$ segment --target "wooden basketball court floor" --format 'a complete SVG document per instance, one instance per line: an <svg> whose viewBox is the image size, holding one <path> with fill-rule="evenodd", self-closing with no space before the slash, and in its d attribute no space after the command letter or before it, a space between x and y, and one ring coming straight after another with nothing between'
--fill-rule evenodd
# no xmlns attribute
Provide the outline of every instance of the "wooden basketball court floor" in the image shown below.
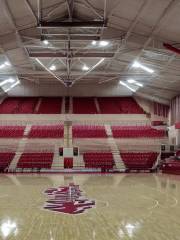
<svg viewBox="0 0 180 240"><path fill-rule="evenodd" d="M63 175L59 174L29 175L22 174L20 175L0 175L0 239L35 240L117 240L121 239L152 240L180 240L180 177L176 177L167 175L140 174L132 174L96 175L80 174L73 175L69 174Z"/></svg>

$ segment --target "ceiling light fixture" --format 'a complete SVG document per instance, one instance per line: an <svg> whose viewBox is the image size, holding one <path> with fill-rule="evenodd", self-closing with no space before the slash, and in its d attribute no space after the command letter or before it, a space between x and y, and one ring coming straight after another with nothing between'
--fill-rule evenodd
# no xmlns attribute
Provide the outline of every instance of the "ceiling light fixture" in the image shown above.
<svg viewBox="0 0 180 240"><path fill-rule="evenodd" d="M134 68L140 68L150 73L154 73L154 70L150 68L145 66L137 61L135 61L132 66Z"/></svg>
<svg viewBox="0 0 180 240"><path fill-rule="evenodd" d="M143 87L143 84L138 82L133 79L128 79L127 82L131 84L134 84L140 87Z"/></svg>
<svg viewBox="0 0 180 240"><path fill-rule="evenodd" d="M143 84L138 82L135 82L136 85L140 87L143 87Z"/></svg>
<svg viewBox="0 0 180 240"><path fill-rule="evenodd" d="M50 44L49 43L49 41L45 39L44 41L43 39L43 43L46 45Z"/></svg>
<svg viewBox="0 0 180 240"><path fill-rule="evenodd" d="M92 43L93 46L96 46L97 45L97 41L93 40Z"/></svg>
<svg viewBox="0 0 180 240"><path fill-rule="evenodd" d="M99 42L99 45L103 47L107 46L108 44L109 46L109 42L107 41L103 41L103 40Z"/></svg>
<svg viewBox="0 0 180 240"><path fill-rule="evenodd" d="M1 82L0 83L0 87L6 84L7 83L14 83L15 81L15 79L11 78L5 80Z"/></svg>
<svg viewBox="0 0 180 240"><path fill-rule="evenodd" d="M84 71L88 71L89 69L90 68L86 65L83 65L82 70Z"/></svg>
<svg viewBox="0 0 180 240"><path fill-rule="evenodd" d="M20 81L19 80L17 81L9 87L9 88L4 90L4 92L8 92L9 91L13 88L19 84L20 84Z"/></svg>
<svg viewBox="0 0 180 240"><path fill-rule="evenodd" d="M128 79L127 82L130 83L134 83L137 82L133 79Z"/></svg>
<svg viewBox="0 0 180 240"><path fill-rule="evenodd" d="M121 81L119 83L127 88L133 92L136 92L136 90L127 85L125 82Z"/></svg>
<svg viewBox="0 0 180 240"><path fill-rule="evenodd" d="M10 62L6 61L5 61L4 65L9 66L11 66Z"/></svg>
<svg viewBox="0 0 180 240"><path fill-rule="evenodd" d="M1 64L0 66L0 70L1 69L5 67L5 64Z"/></svg>
<svg viewBox="0 0 180 240"><path fill-rule="evenodd" d="M56 70L56 66L55 65L51 65L49 69L52 71L55 71Z"/></svg>

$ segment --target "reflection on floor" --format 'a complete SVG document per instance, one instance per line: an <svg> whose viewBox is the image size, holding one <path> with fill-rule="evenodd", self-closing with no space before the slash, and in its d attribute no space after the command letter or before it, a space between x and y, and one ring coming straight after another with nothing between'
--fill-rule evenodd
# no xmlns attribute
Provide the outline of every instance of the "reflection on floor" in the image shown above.
<svg viewBox="0 0 180 240"><path fill-rule="evenodd" d="M133 239L137 240L141 239L152 240L160 239L167 240L174 240L179 239L180 233L179 223L180 221L180 207L179 203L180 197L180 177L178 176L142 174L100 175L59 175L0 175L0 239L36 240L57 240L61 239L66 240L106 240ZM63 211L49 211L42 208L48 204L52 204L51 200L55 199L59 208L59 203L67 204L74 199L80 201L81 197L87 201L94 201L94 206L79 214L64 214ZM44 193L48 189L54 189L55 195L48 195Z"/></svg>

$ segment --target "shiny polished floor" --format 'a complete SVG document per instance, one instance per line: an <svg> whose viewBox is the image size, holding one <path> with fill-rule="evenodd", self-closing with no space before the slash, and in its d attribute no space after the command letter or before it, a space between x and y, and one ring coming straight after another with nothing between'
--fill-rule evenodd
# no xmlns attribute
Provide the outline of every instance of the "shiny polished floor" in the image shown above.
<svg viewBox="0 0 180 240"><path fill-rule="evenodd" d="M120 240L133 239L140 240L180 240L180 176L156 175L147 174L87 175L83 174L79 175L50 175L25 175L0 175L0 239L37 240ZM47 189L68 186L70 182L79 186L89 200L95 200L96 205L80 214L67 214L50 211L42 209L49 197L44 193Z"/></svg>

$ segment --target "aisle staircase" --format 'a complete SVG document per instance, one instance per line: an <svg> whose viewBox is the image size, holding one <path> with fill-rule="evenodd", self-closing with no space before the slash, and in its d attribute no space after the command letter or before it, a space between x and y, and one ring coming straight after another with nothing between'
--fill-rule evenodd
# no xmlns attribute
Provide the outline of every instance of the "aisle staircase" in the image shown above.
<svg viewBox="0 0 180 240"><path fill-rule="evenodd" d="M79 155L79 156L73 158L73 169L76 170L80 170L84 169L85 171L85 165L83 157L83 155Z"/></svg>
<svg viewBox="0 0 180 240"><path fill-rule="evenodd" d="M21 155L24 151L25 147L27 143L27 138L22 138L19 143L17 150L14 157L9 166L9 170L7 171L12 172L14 172L16 170L18 161L19 161Z"/></svg>
<svg viewBox="0 0 180 240"><path fill-rule="evenodd" d="M105 126L106 133L108 137L108 143L111 149L111 153L112 152L115 164L114 170L121 172L125 172L126 169L124 163L121 158L119 150L115 140L112 136L112 133L111 126L107 124Z"/></svg>

